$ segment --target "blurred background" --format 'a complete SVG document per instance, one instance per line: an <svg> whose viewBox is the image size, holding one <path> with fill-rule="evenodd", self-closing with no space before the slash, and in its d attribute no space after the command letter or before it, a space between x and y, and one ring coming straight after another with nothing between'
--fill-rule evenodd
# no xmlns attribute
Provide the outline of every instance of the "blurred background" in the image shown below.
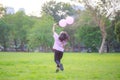
<svg viewBox="0 0 120 80"><path fill-rule="evenodd" d="M59 24L56 30L58 33L62 30L67 31L70 36L70 39L67 46L66 45L65 51L70 52L89 52L87 53L96 52L102 53L106 52L110 53L111 52L120 52L120 1L118 0L67 0L38 0L28 0L30 1L24 0L0 0L0 51L4 51L15 52L19 51L20 52L51 52L52 50L53 42L54 42L52 34L52 24L57 23L62 19L66 18L67 16L71 16L74 18L74 22L72 25L68 25L64 28L60 27Z"/></svg>

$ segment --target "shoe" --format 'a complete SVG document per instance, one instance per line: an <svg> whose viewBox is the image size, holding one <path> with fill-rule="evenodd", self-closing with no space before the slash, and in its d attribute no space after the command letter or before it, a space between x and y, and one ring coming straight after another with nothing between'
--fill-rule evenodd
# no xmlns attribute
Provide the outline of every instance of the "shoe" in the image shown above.
<svg viewBox="0 0 120 80"><path fill-rule="evenodd" d="M64 69L63 64L60 64L60 70L63 71Z"/></svg>
<svg viewBox="0 0 120 80"><path fill-rule="evenodd" d="M59 72L59 67L57 67L56 72L56 73Z"/></svg>

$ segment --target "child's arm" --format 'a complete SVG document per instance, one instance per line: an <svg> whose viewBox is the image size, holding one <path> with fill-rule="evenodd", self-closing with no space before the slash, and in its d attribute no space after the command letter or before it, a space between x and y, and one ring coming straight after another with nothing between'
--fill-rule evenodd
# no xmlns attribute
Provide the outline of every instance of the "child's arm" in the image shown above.
<svg viewBox="0 0 120 80"><path fill-rule="evenodd" d="M53 30L52 28L53 34L55 32L55 28L57 24L55 24L57 23L53 24Z"/></svg>

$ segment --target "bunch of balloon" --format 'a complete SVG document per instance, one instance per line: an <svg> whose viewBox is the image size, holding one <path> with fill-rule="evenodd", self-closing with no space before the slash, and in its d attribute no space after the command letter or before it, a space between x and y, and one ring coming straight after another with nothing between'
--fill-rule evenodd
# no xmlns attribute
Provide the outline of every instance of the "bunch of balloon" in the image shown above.
<svg viewBox="0 0 120 80"><path fill-rule="evenodd" d="M67 27L65 26L70 25L74 23L74 18L69 16L67 16L66 19L61 19L59 22L59 26L62 27Z"/></svg>

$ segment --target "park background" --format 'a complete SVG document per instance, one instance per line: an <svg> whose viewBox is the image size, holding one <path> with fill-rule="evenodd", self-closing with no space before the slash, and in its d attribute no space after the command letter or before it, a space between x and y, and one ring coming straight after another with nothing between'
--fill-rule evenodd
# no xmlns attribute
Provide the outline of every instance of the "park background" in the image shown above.
<svg viewBox="0 0 120 80"><path fill-rule="evenodd" d="M51 0L43 4L40 11L40 15L38 16L31 14L27 14L25 9L21 7L18 11L14 11L14 7L5 6L1 2L7 0L0 0L0 55L0 80L120 80L120 54L118 54L120 51L120 0L65 0L61 2L58 0ZM53 42L54 42L52 34L52 28L53 24L58 22L62 19L64 19L68 16L74 17L74 24L68 25L64 28L57 26L56 30L58 33L62 30L67 31L70 36L70 39L65 49L64 57L62 58L62 62L65 70L58 73L55 73L56 66L54 62L54 55L52 51ZM32 5L35 6L31 2L32 0L29 0L30 4L25 0L23 0L27 2L26 5L29 4L30 10ZM19 5L21 0L13 0L18 2L18 4L13 5ZM45 0L40 0L41 2ZM68 2L65 1L70 1L70 3ZM103 54L96 54L101 53Z"/></svg>
<svg viewBox="0 0 120 80"><path fill-rule="evenodd" d="M68 25L64 28L62 28L58 26L56 30L58 33L62 30L63 30L67 31L70 36L70 39L67 46L66 47L65 51L72 52L97 52L101 53L108 52L120 52L120 7L119 5L120 1L118 0L113 1L111 0L97 0L99 1L93 0L92 2L89 0L78 0L75 1L69 0L73 2L71 3L58 2L55 0L51 0L43 4L40 12L40 16L28 15L25 13L25 9L24 8L20 8L17 12L14 12L14 8L8 6L4 7L1 3L0 6L0 51L21 51L28 52L26 51L35 52L51 52L52 50L53 43L54 41L52 35L52 26L54 23L58 23L61 19L65 19L67 16L71 16L75 19L74 24L70 25ZM82 5L71 4L74 2L81 4Z"/></svg>

